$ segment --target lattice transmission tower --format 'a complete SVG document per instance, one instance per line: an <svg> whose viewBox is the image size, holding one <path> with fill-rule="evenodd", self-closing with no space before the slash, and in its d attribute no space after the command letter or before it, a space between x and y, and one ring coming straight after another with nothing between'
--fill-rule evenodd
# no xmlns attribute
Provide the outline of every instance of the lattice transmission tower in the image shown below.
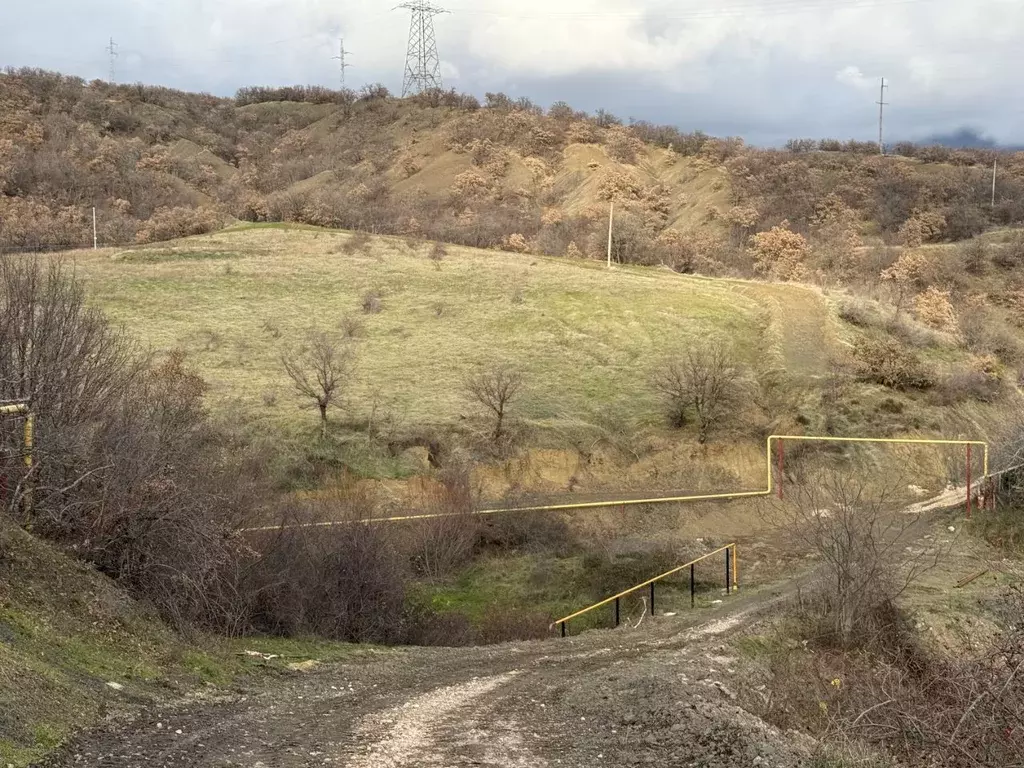
<svg viewBox="0 0 1024 768"><path fill-rule="evenodd" d="M411 19L402 97L432 89L440 89L442 85L439 59L433 21L433 17L448 12L424 0L413 0L395 7L411 11Z"/></svg>

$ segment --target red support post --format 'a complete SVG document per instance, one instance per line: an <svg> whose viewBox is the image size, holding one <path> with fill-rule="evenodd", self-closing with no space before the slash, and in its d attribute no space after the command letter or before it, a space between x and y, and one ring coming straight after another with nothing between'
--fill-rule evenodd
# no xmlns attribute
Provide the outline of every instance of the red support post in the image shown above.
<svg viewBox="0 0 1024 768"><path fill-rule="evenodd" d="M783 487L784 477L783 473L784 465L784 455L783 440L778 438L777 445L777 472L778 498L783 500Z"/></svg>
<svg viewBox="0 0 1024 768"><path fill-rule="evenodd" d="M971 519L972 513L972 490L971 467L972 461L971 459L972 447L969 443L967 446L967 453L966 476L967 492L966 513L967 519Z"/></svg>

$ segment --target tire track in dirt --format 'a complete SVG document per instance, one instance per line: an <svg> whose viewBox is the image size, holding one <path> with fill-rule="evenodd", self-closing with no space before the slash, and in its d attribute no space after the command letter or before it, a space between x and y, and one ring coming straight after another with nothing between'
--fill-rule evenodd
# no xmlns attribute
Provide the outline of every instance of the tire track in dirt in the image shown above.
<svg viewBox="0 0 1024 768"><path fill-rule="evenodd" d="M415 697L387 711L367 716L357 728L354 735L357 742L364 745L364 751L348 761L347 768L405 768L415 766L452 766L463 765L488 766L540 766L546 763L527 752L520 736L518 725L507 719L497 719L486 728L482 723L479 710L474 713L469 712L479 698L511 682L520 672L512 672L443 687Z"/></svg>

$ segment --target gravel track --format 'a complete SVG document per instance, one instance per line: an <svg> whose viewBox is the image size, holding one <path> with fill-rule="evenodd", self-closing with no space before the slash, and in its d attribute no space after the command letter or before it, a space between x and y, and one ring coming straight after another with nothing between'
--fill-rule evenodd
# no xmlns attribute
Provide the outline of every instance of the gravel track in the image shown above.
<svg viewBox="0 0 1024 768"><path fill-rule="evenodd" d="M351 768L396 768L485 766L590 768L601 765L742 768L761 765L776 768L806 765L814 745L797 733L782 734L739 706L737 692L752 679L746 662L730 655L727 637L769 615L805 581L800 577L775 590L746 591L713 608L645 621L639 627L592 631L568 638L470 648L410 648L381 651L351 662L322 665L218 702L194 700L146 712L130 723L113 723L84 734L39 765L49 768L161 768L181 765L202 768L290 768L320 766ZM928 530L923 519L915 536Z"/></svg>

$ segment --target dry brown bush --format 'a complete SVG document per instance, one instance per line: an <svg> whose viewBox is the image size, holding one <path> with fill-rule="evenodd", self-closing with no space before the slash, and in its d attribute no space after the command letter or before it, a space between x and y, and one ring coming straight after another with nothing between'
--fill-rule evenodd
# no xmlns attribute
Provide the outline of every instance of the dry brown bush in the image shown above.
<svg viewBox="0 0 1024 768"><path fill-rule="evenodd" d="M924 389L933 385L934 379L932 374L914 353L893 339L874 339L864 338L856 341L853 352L859 374L862 379L897 390Z"/></svg>
<svg viewBox="0 0 1024 768"><path fill-rule="evenodd" d="M807 241L801 234L789 230L787 221L769 231L756 234L753 238L751 252L755 259L755 271L773 279L792 281L806 280L810 274L806 264L811 249Z"/></svg>
<svg viewBox="0 0 1024 768"><path fill-rule="evenodd" d="M503 244L503 249L519 253L527 253L530 249L529 244L524 236L518 233L513 233L504 239Z"/></svg>
<svg viewBox="0 0 1024 768"><path fill-rule="evenodd" d="M923 243L933 242L939 239L945 231L946 221L942 214L934 211L921 211L915 209L912 214L901 227L899 233L900 243L905 247L910 249L919 248Z"/></svg>
<svg viewBox="0 0 1024 768"><path fill-rule="evenodd" d="M932 328L955 337L959 336L960 332L955 312L951 301L949 291L943 291L931 286L914 298L914 313L919 321Z"/></svg>
<svg viewBox="0 0 1024 768"><path fill-rule="evenodd" d="M896 316L900 313L906 300L915 292L926 287L926 278L930 264L924 254L919 251L905 250L893 264L882 272L880 276L883 281L892 287L896 309Z"/></svg>
<svg viewBox="0 0 1024 768"><path fill-rule="evenodd" d="M207 208L193 208L178 207L170 209L164 208L158 209L150 218L142 224L136 236L137 243L145 243L168 240L208 233L220 228L223 224L222 217L214 210Z"/></svg>
<svg viewBox="0 0 1024 768"><path fill-rule="evenodd" d="M621 126L614 126L607 131L606 140L609 155L614 159L627 164L635 164L645 148L644 143L634 136L629 129Z"/></svg>

